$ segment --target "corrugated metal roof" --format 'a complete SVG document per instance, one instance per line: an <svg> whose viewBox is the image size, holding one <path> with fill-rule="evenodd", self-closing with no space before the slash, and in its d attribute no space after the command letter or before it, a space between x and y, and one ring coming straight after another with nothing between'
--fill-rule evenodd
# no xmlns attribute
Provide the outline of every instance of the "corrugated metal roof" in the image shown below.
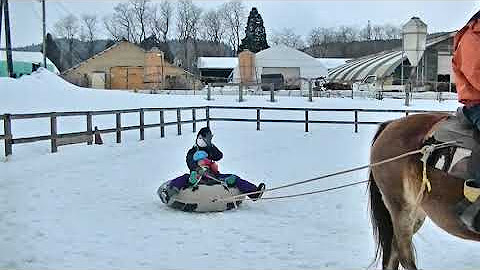
<svg viewBox="0 0 480 270"><path fill-rule="evenodd" d="M400 48L390 51L385 51L356 59L336 68L329 70L329 79L333 81L357 81L362 79L369 75L375 75L380 78L386 77L392 74L395 70L402 62L406 58L406 54L402 54L402 49ZM452 32L439 34L433 34L429 36L426 46L427 48L455 36L456 31Z"/></svg>

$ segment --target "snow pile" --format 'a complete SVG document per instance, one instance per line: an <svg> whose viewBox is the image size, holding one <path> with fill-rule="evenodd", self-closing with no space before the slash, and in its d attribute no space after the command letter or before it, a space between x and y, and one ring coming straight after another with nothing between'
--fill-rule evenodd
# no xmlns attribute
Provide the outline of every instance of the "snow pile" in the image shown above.
<svg viewBox="0 0 480 270"><path fill-rule="evenodd" d="M125 91L89 89L76 86L67 82L55 74L43 69L36 72L29 76L23 76L18 79L0 78L0 87L2 94L0 101L0 114L7 113L24 113L58 111L99 110L136 108L145 107L166 107L215 105L236 106L290 107L339 108L365 108L378 109L385 108L442 110L446 108L455 109L458 105L457 101L438 102L414 100L411 107L405 107L402 100L386 99L382 101L376 100L354 99L344 98L340 99L322 98L315 98L313 102L308 102L306 97L292 97L280 96L276 97L277 102L273 103L269 102L269 96L245 96L245 102L239 103L237 96L213 96L214 101L207 101L205 95L194 96L190 95L181 96L142 94Z"/></svg>

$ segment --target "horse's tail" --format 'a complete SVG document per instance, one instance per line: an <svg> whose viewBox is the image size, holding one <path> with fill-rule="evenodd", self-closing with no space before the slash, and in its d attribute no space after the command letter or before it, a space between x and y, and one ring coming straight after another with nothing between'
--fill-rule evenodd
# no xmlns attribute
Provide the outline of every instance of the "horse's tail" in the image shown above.
<svg viewBox="0 0 480 270"><path fill-rule="evenodd" d="M391 249L393 238L393 226L391 216L382 198L382 195L375 181L372 171L370 169L369 178L369 182L368 186L369 190L369 200L371 220L373 229L373 233L376 243L376 249L375 258L372 264L376 263L382 255L382 262L388 262L391 255ZM374 143L380 134L390 122L383 122L374 137L372 144Z"/></svg>

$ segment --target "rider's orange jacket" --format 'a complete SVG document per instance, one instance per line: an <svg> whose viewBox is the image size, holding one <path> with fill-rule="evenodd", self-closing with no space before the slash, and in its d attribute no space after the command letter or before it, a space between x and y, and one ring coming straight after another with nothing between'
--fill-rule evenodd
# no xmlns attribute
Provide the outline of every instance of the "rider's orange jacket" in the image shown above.
<svg viewBox="0 0 480 270"><path fill-rule="evenodd" d="M456 87L459 101L468 106L480 104L480 20L477 19L470 22L457 33L454 39L454 54L452 62L452 65L455 76Z"/></svg>

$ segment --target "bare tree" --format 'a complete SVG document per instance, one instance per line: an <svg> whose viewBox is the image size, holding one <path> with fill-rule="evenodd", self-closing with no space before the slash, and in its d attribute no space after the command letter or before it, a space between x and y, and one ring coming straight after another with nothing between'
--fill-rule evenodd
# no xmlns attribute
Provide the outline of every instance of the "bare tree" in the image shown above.
<svg viewBox="0 0 480 270"><path fill-rule="evenodd" d="M89 43L88 50L89 56L93 55L94 53L94 40L95 40L98 29L98 19L96 15L84 14L81 17L82 27L83 31L81 32L86 31L82 34L85 35L85 40Z"/></svg>
<svg viewBox="0 0 480 270"><path fill-rule="evenodd" d="M54 24L55 33L58 37L65 38L67 41L69 45L69 51L67 61L70 67L73 65L73 44L74 38L78 36L79 27L78 24L78 18L73 15L66 15L68 16L62 18Z"/></svg>
<svg viewBox="0 0 480 270"><path fill-rule="evenodd" d="M198 54L197 41L199 30L199 24L202 12L201 8L193 4L191 0L179 0L177 6L177 33L179 41L183 44L184 48L184 64L188 69L192 66L189 58L188 51L188 44L192 41L194 46L195 56Z"/></svg>
<svg viewBox="0 0 480 270"><path fill-rule="evenodd" d="M360 31L359 35L361 40L371 40L372 38L372 29L370 20L368 20L367 26L361 30Z"/></svg>
<svg viewBox="0 0 480 270"><path fill-rule="evenodd" d="M202 38L206 40L210 41L216 44L220 44L223 38L224 32L225 34L226 28L224 22L224 17L221 9L213 9L206 12L203 17L202 22Z"/></svg>
<svg viewBox="0 0 480 270"><path fill-rule="evenodd" d="M277 45L281 44L294 48L299 49L304 47L305 45L302 39L301 35L296 34L292 28L283 28L282 30L278 31L273 31L270 41L272 44Z"/></svg>
<svg viewBox="0 0 480 270"><path fill-rule="evenodd" d="M325 57L328 50L328 44L334 41L334 32L331 28L319 27L318 27L311 30L308 37L307 42L309 46L313 52L314 55L319 55L317 56Z"/></svg>
<svg viewBox="0 0 480 270"><path fill-rule="evenodd" d="M237 51L243 34L243 28L246 23L247 16L246 15L246 8L242 1L236 0L231 1L224 4L221 11L224 15L225 22L226 28L227 26L228 41L234 51L238 53Z"/></svg>
<svg viewBox="0 0 480 270"><path fill-rule="evenodd" d="M120 40L125 39L131 42L137 42L135 33L136 31L135 27L133 11L129 3L118 3L114 8L114 13L111 15L104 18L104 25L106 29L115 40Z"/></svg>
<svg viewBox="0 0 480 270"><path fill-rule="evenodd" d="M345 43L352 42L358 40L358 32L359 32L356 28L348 26L340 26L336 32L336 40L339 42Z"/></svg>
<svg viewBox="0 0 480 270"><path fill-rule="evenodd" d="M134 27L133 26L135 36L134 40L138 43L146 39L147 33L147 25L152 15L152 10L149 4L149 0L130 0L130 7L134 21L133 23Z"/></svg>
<svg viewBox="0 0 480 270"><path fill-rule="evenodd" d="M173 6L170 1L163 0L160 4L156 5L152 13L151 22L152 31L156 36L157 38L161 38L163 42L167 42L169 32L174 10L173 11Z"/></svg>
<svg viewBox="0 0 480 270"><path fill-rule="evenodd" d="M386 39L400 39L401 37L401 29L400 27L389 24L385 24L384 26L384 30Z"/></svg>
<svg viewBox="0 0 480 270"><path fill-rule="evenodd" d="M372 31L373 39L376 40L384 40L385 38L385 30L383 26L379 25L375 25L372 27Z"/></svg>

